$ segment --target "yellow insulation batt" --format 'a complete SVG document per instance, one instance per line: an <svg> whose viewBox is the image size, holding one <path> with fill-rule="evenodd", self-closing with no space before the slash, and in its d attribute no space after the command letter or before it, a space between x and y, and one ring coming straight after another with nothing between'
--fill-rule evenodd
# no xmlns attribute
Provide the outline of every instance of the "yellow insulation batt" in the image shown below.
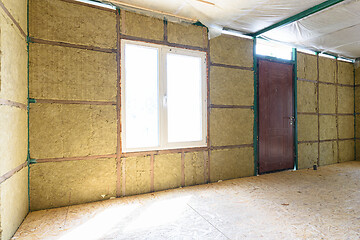
<svg viewBox="0 0 360 240"><path fill-rule="evenodd" d="M19 24L21 28L24 32L26 32L27 26L27 0L2 0L3 3L6 8L11 14L14 18Z"/></svg>
<svg viewBox="0 0 360 240"><path fill-rule="evenodd" d="M116 106L108 106L65 104L37 104L31 104L30 111L30 153L32 158L52 158L82 156L110 154L116 154L117 137L116 112Z"/></svg>
<svg viewBox="0 0 360 240"><path fill-rule="evenodd" d="M210 95L211 103L215 105L237 105L252 106L254 97L254 78L253 71L246 70L234 69L222 67L218 67L212 66L210 72Z"/></svg>
<svg viewBox="0 0 360 240"><path fill-rule="evenodd" d="M335 113L336 111L336 86L334 85L323 84L319 84L319 112L322 113Z"/></svg>
<svg viewBox="0 0 360 240"><path fill-rule="evenodd" d="M181 187L181 153L176 154L154 155L154 190L157 191L174 188Z"/></svg>
<svg viewBox="0 0 360 240"><path fill-rule="evenodd" d="M27 167L26 167L1 184L0 189L1 193L0 200L0 212L2 233L0 229L0 238L5 239L10 239L13 235L24 219L28 212L28 171Z"/></svg>
<svg viewBox="0 0 360 240"><path fill-rule="evenodd" d="M355 113L360 113L360 86L356 86L358 87L355 87Z"/></svg>
<svg viewBox="0 0 360 240"><path fill-rule="evenodd" d="M338 61L338 83L342 84L353 85L354 83L354 64L352 63L340 61Z"/></svg>
<svg viewBox="0 0 360 240"><path fill-rule="evenodd" d="M355 138L354 137L354 116L340 116L342 115L338 116L339 137L341 139Z"/></svg>
<svg viewBox="0 0 360 240"><path fill-rule="evenodd" d="M326 140L337 139L336 119L336 116L322 115L324 116L320 116L320 140Z"/></svg>
<svg viewBox="0 0 360 240"><path fill-rule="evenodd" d="M26 42L24 38L10 19L3 11L0 7L0 20L1 32L0 36L1 50L0 61L1 65L0 80L0 99L4 99L13 101L25 104L27 104L27 55Z"/></svg>
<svg viewBox="0 0 360 240"><path fill-rule="evenodd" d="M66 1L52 0L31 0L30 9L30 36L46 40L65 42L75 44L79 44L105 48L116 48L117 39L116 26L116 17L115 12L111 12L67 2Z"/></svg>
<svg viewBox="0 0 360 240"><path fill-rule="evenodd" d="M340 87L339 85L338 90L338 113L354 113L354 89L351 87Z"/></svg>
<svg viewBox="0 0 360 240"><path fill-rule="evenodd" d="M210 140L211 146L224 146L231 145L252 144L253 140L253 111L249 109L222 109L212 108L210 116Z"/></svg>
<svg viewBox="0 0 360 240"><path fill-rule="evenodd" d="M163 40L164 36L164 29L163 20L151 17L138 14L133 12L121 11L120 29L122 34L143 38L155 40Z"/></svg>
<svg viewBox="0 0 360 240"><path fill-rule="evenodd" d="M320 156L319 165L321 166L325 165L334 164L338 162L338 154L337 141L332 141L330 142L321 142L320 145Z"/></svg>
<svg viewBox="0 0 360 240"><path fill-rule="evenodd" d="M303 169L310 168L317 164L318 154L318 143L302 143L298 145L298 164L299 169Z"/></svg>
<svg viewBox="0 0 360 240"><path fill-rule="evenodd" d="M205 183L204 172L205 171L204 167L204 163L208 158L208 153L207 151L203 151L201 152L186 152L184 155L184 166L185 182L185 186L190 186L194 185L203 184Z"/></svg>
<svg viewBox="0 0 360 240"><path fill-rule="evenodd" d="M211 62L216 63L239 66L244 67L248 67L253 68L253 44L252 40L226 35L222 35L217 37L210 40L210 56Z"/></svg>
<svg viewBox="0 0 360 240"><path fill-rule="evenodd" d="M8 106L4 106L0 105L0 176L1 176L25 162L27 158L27 114L26 110Z"/></svg>
<svg viewBox="0 0 360 240"><path fill-rule="evenodd" d="M317 110L317 87L316 83L309 82L303 81L297 81L297 102L298 112L306 112L315 113Z"/></svg>
<svg viewBox="0 0 360 240"><path fill-rule="evenodd" d="M110 158L108 159L82 160L59 162L39 163L30 166L30 205L32 211L43 209L65 206L101 200L116 196L116 163L115 159Z"/></svg>
<svg viewBox="0 0 360 240"><path fill-rule="evenodd" d="M353 140L348 140L344 141L339 141L339 162L352 161L355 159L354 150L355 150L354 147L355 141Z"/></svg>
<svg viewBox="0 0 360 240"><path fill-rule="evenodd" d="M298 117L298 140L301 141L311 141L318 140L318 119L317 115L307 115L299 114Z"/></svg>
<svg viewBox="0 0 360 240"><path fill-rule="evenodd" d="M107 53L64 47L41 44L30 44L30 97L37 99L83 100L94 101L116 101L117 62L115 53Z"/></svg>
<svg viewBox="0 0 360 240"><path fill-rule="evenodd" d="M168 22L168 41L172 43L175 43L184 45L188 45L205 48L208 46L207 28L203 27L194 25L186 24L180 24L176 23Z"/></svg>
<svg viewBox="0 0 360 240"><path fill-rule="evenodd" d="M236 148L232 149L216 150L211 151L210 158L210 181L215 182L221 180L225 180L249 176L253 176L254 174L253 148Z"/></svg>
<svg viewBox="0 0 360 240"><path fill-rule="evenodd" d="M126 186L125 191L126 195L132 195L150 192L150 157L148 156L146 157L131 157L122 159L123 163L125 166Z"/></svg>
<svg viewBox="0 0 360 240"><path fill-rule="evenodd" d="M298 78L301 78L309 80L317 81L317 56L298 52L297 59L297 74Z"/></svg>
<svg viewBox="0 0 360 240"><path fill-rule="evenodd" d="M336 61L335 59L331 59L324 57L319 57L319 81L322 82L326 82L335 83L336 81Z"/></svg>

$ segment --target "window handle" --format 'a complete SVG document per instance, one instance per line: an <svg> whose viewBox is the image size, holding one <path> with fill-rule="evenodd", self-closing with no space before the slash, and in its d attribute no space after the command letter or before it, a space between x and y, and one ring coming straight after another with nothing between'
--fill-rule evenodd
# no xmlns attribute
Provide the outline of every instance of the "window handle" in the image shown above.
<svg viewBox="0 0 360 240"><path fill-rule="evenodd" d="M167 105L167 97L168 96L164 95L163 100L163 106L166 107Z"/></svg>

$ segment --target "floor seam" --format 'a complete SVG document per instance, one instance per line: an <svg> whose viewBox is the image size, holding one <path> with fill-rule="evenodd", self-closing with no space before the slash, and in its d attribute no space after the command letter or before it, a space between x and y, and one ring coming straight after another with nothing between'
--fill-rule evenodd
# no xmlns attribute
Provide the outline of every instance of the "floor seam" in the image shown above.
<svg viewBox="0 0 360 240"><path fill-rule="evenodd" d="M190 205L187 203L188 206L201 217L213 227L219 232L226 238L230 240L232 240L228 237L213 224L202 215L197 211Z"/></svg>

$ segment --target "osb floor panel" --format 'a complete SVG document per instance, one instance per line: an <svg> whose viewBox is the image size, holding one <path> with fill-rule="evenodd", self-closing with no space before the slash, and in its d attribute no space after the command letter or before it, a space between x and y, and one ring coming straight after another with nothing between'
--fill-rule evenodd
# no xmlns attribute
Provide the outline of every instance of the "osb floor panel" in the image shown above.
<svg viewBox="0 0 360 240"><path fill-rule="evenodd" d="M309 169L297 171L287 171L259 176L226 181L218 183L172 190L138 196L129 197L42 211L33 212L28 215L13 239L23 240L46 239L66 240L75 239L187 239L360 239L360 162L348 162L339 164L321 167L316 171Z"/></svg>

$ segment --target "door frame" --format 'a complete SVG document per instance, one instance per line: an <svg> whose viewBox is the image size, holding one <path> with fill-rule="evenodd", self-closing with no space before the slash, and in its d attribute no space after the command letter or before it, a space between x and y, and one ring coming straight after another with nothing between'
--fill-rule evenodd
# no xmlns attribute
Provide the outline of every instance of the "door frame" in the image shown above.
<svg viewBox="0 0 360 240"><path fill-rule="evenodd" d="M292 49L292 60L286 60L273 57L265 56L260 56L256 55L256 36L253 40L253 60L254 82L254 132L253 138L254 144L254 174L256 177L259 173L259 158L258 160L259 154L259 98L258 91L259 93L258 71L258 59L262 59L267 60L273 62L291 64L293 67L293 110L293 114L295 119L294 124L294 132L293 136L294 150L293 148L294 156L294 170L298 170L298 127L297 120L298 122L297 109L297 49L295 48Z"/></svg>

